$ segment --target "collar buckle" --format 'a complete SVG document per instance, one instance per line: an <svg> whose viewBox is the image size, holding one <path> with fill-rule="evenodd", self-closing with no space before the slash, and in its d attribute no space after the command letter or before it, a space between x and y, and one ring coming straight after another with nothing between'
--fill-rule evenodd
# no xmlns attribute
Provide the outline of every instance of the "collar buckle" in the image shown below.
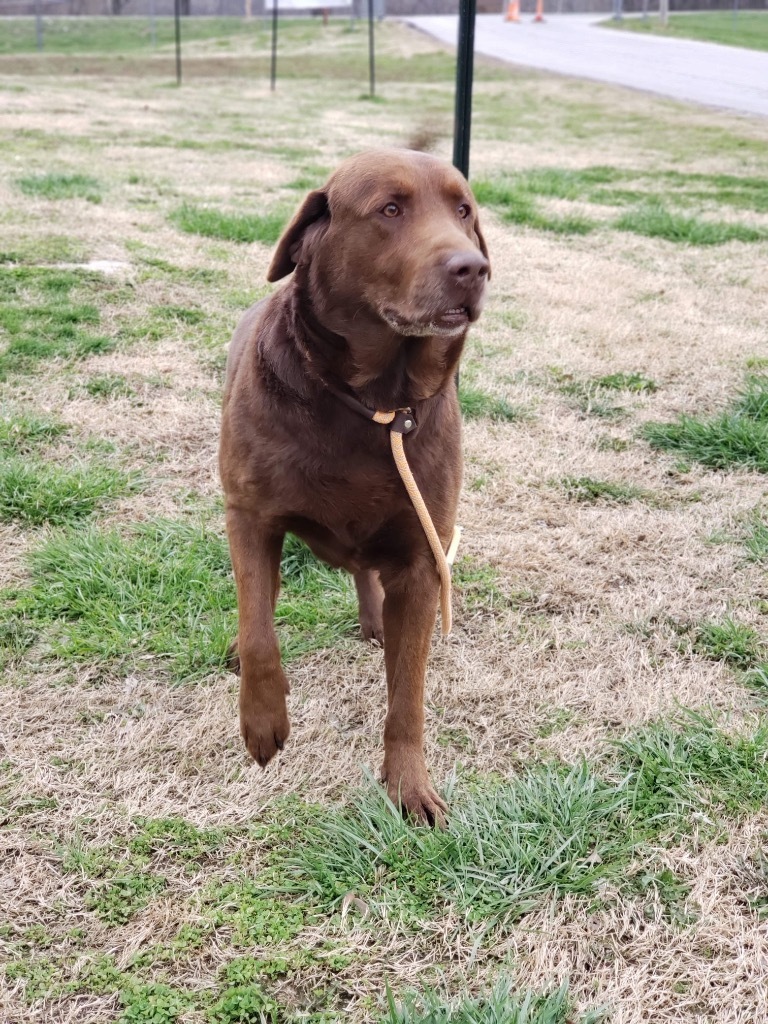
<svg viewBox="0 0 768 1024"><path fill-rule="evenodd" d="M408 434L417 429L417 423L413 411L409 408L397 410L390 426L390 429L404 435Z"/></svg>

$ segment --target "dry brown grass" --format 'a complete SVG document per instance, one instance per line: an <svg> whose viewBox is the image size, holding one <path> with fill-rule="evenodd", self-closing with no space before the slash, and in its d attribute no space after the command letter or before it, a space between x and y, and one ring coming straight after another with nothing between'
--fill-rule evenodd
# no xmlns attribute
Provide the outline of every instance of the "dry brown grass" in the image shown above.
<svg viewBox="0 0 768 1024"><path fill-rule="evenodd" d="M511 423L468 422L465 432L467 483L460 511L467 555L494 568L505 601L493 610L461 604L454 636L434 645L428 679L428 758L439 780L462 761L479 772L513 773L522 761L555 755L569 762L603 755L608 738L684 706L742 713L751 700L731 669L693 654L680 627L727 614L764 629L765 585L760 566L746 563L737 536L743 518L766 501L766 479L745 471L715 473L653 452L637 435L642 423L726 406L743 379L746 359L764 352L768 283L767 243L695 249L609 231L578 239L510 228L485 211L494 277L487 313L470 340L464 378L529 410L530 417ZM449 86L389 84L386 104L370 106L349 98L349 83L288 81L271 97L263 80L238 77L249 55L237 51L225 78L196 78L179 93L151 79L57 76L57 61L19 58L2 63L0 133L14 141L0 152L1 247L42 246L51 235L68 237L85 259L118 260L119 299L103 308L102 328L118 339L116 350L62 370L56 364L4 387L3 401L55 415L70 426L72 444L93 436L113 443L123 464L144 474L144 489L110 507L101 520L124 525L211 506L218 492L215 466L220 350L240 311L263 286L269 250L182 234L166 218L184 200L250 211L298 200L289 182L358 148L426 133L448 154ZM67 928L85 929L81 948L113 952L119 967L148 945L172 939L208 877L166 868L168 890L125 926L110 929L83 908L77 875L61 873L59 848L82 834L97 844L123 832L132 817L181 817L199 826L248 824L277 796L296 791L307 801L343 800L366 768L377 770L384 702L382 653L349 644L307 656L292 667L292 740L283 755L264 772L247 762L238 737L234 678L172 688L150 657L145 672L122 677L101 666L21 661L3 683L4 807L37 798L56 802L12 819L0 830L0 899L15 936L36 924L65 949ZM367 996L419 984L427 967L440 966L453 989L474 988L502 970L539 989L567 975L580 1005L610 1005L612 1022L755 1024L766 1020L768 961L765 925L748 908L756 884L744 864L768 826L758 815L720 841L658 851L659 861L688 881L701 914L686 928L625 899L594 915L574 901L528 917L495 946L472 950L472 938L441 918L406 940L397 928L379 945L351 914L301 933L308 947L330 938L354 960L346 975L350 1021L374 1020ZM501 125L481 106L472 163L478 175L533 166L579 167L599 162L646 169L683 159L689 172L767 174L765 122L696 110L605 87L516 74L517 97L542 112L541 124ZM29 1004L17 981L0 995L0 1017L9 1024L116 1020L115 997L66 994ZM13 179L51 166L93 174L105 185L102 204L22 197ZM643 372L660 386L654 394L602 396L624 408L615 418L599 419L559 386L617 372ZM639 485L654 497L623 505L574 503L561 484L569 476ZM124 328L167 305L201 310L212 336L170 321L159 338L125 337ZM3 586L25 580L25 554L40 543L41 532L2 525ZM175 963L169 976L180 986L207 987L232 953L214 941L200 958ZM389 26L385 46L401 56L436 51L426 38ZM102 399L83 390L93 375L120 375L134 394ZM642 129L609 133L598 126L601 116L644 120ZM502 96L508 82L480 79L478 97ZM211 48L198 43L192 68L204 76ZM280 983L288 1001L301 1007L303 996L297 981ZM220 270L218 283L199 284L187 274ZM211 144L211 149L180 148L178 139ZM174 273L157 270L152 258L172 263Z"/></svg>

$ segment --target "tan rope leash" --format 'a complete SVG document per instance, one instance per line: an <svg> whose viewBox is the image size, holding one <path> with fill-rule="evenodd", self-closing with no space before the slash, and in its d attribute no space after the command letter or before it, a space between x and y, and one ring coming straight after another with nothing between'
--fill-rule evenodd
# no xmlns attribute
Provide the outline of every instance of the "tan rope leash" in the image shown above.
<svg viewBox="0 0 768 1024"><path fill-rule="evenodd" d="M397 430L398 426L404 425L409 430L412 425L412 415L409 410L399 410L395 412L375 412L372 418L374 422L386 425L392 424L390 431L390 441L395 464L416 512L433 553L440 578L441 587L440 602L442 635L448 635L452 627L451 587L451 569L461 536L461 528L456 526L447 554L444 551L428 510L411 471L406 458L403 442L403 430ZM401 422L395 423L397 417Z"/></svg>
<svg viewBox="0 0 768 1024"><path fill-rule="evenodd" d="M450 568L454 561L461 535L461 528L456 526L447 554L443 549L430 515L406 459L402 437L417 428L414 412L409 408L383 412L374 410L366 406L351 395L324 382L326 387L333 395L358 414L371 421L390 426L390 440L394 461L433 552L441 582L441 626L443 635L450 633L452 626L451 591L451 579Z"/></svg>

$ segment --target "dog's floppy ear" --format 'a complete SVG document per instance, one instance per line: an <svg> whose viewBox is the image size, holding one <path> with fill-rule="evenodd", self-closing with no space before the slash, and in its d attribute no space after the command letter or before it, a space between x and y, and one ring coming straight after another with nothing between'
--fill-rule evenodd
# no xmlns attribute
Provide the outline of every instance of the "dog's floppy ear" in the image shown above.
<svg viewBox="0 0 768 1024"><path fill-rule="evenodd" d="M475 219L474 230L476 240L482 253L489 262L489 266L487 278L490 279L491 275L490 261L487 246L482 232L479 225L479 219L476 213Z"/></svg>
<svg viewBox="0 0 768 1024"><path fill-rule="evenodd" d="M329 209L326 191L316 190L309 193L281 237L269 268L267 278L269 282L278 281L292 272L299 261L299 256L305 233L310 226L329 214Z"/></svg>

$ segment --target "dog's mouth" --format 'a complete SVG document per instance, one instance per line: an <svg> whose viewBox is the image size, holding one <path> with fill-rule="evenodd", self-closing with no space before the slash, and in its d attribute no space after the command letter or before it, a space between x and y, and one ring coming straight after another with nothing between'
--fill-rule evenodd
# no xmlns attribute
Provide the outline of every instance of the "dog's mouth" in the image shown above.
<svg viewBox="0 0 768 1024"><path fill-rule="evenodd" d="M467 306L457 306L417 319L407 318L390 309L382 309L381 314L384 320L399 334L407 336L453 336L462 332L477 318L478 312Z"/></svg>
<svg viewBox="0 0 768 1024"><path fill-rule="evenodd" d="M432 322L442 326L461 326L468 325L471 319L471 312L469 306L457 306L446 311L434 318Z"/></svg>

